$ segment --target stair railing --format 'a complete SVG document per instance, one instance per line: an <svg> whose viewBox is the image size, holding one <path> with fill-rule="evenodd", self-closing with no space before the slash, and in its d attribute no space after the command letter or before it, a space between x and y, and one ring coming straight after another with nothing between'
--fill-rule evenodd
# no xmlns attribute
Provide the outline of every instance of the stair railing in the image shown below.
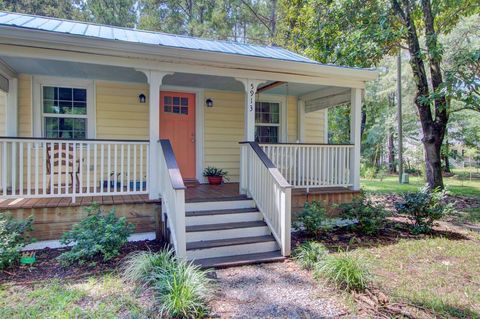
<svg viewBox="0 0 480 319"><path fill-rule="evenodd" d="M290 255L291 245L291 186L256 142L243 142L241 145L241 170L240 189L254 200L259 210L262 214L273 235L281 248L282 255L286 256Z"/></svg>
<svg viewBox="0 0 480 319"><path fill-rule="evenodd" d="M159 180L162 203L162 217L166 215L164 219L170 231L170 240L174 247L177 257L186 257L186 242L185 219L185 187L175 156L171 144L169 140L160 140L160 180Z"/></svg>

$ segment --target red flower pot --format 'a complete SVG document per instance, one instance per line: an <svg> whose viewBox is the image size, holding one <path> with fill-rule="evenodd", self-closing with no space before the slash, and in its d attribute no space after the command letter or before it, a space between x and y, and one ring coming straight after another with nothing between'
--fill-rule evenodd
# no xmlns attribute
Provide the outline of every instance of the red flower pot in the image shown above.
<svg viewBox="0 0 480 319"><path fill-rule="evenodd" d="M223 179L223 177L221 176L209 176L207 177L210 185L220 185L222 183Z"/></svg>

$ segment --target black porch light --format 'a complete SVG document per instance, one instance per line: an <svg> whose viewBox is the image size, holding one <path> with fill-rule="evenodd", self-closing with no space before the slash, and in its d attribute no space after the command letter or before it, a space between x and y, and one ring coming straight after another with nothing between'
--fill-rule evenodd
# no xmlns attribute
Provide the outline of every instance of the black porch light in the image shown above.
<svg viewBox="0 0 480 319"><path fill-rule="evenodd" d="M139 102L142 103L146 103L146 96L142 93L137 97L139 98Z"/></svg>

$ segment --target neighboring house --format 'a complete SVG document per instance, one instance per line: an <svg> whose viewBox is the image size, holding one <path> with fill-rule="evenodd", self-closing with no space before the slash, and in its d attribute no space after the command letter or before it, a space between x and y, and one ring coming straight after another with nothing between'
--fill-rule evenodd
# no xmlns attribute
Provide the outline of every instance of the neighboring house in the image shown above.
<svg viewBox="0 0 480 319"><path fill-rule="evenodd" d="M205 264L236 261L267 260L289 255L291 210L303 205L306 199L320 199L331 202L348 200L359 188L361 101L365 82L376 78L375 71L324 65L279 47L268 47L202 39L4 12L0 14L0 137L0 209L8 209L21 218L33 214L35 218L35 237L41 240L56 239L83 215L81 207L95 201L107 205L115 204L118 214L126 216L137 225L137 232L147 232L165 226L163 234L170 240L178 255L199 259ZM351 145L327 145L327 108L351 102ZM219 186L207 186L201 172L209 165L229 171L230 182ZM162 213L155 213L160 202Z"/></svg>

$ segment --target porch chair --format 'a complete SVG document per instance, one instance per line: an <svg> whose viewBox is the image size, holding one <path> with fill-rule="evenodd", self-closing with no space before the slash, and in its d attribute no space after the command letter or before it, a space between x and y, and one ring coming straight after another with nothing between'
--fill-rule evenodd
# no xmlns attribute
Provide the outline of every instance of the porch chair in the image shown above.
<svg viewBox="0 0 480 319"><path fill-rule="evenodd" d="M73 160L74 157L75 147L74 145L65 145L57 143L53 143L53 149L51 144L47 144L46 153L47 154L46 163L47 175L51 176L48 185L48 193L52 192L51 191L51 181L52 177L54 182L53 184L55 186L59 185L54 183L58 181L58 177L54 178L59 172L64 175L68 167L68 174L70 177L70 184L65 185L65 189L69 188L73 183L74 173L76 180L76 190L79 191L79 182L80 164L80 160ZM68 155L68 161L67 158L67 153Z"/></svg>

